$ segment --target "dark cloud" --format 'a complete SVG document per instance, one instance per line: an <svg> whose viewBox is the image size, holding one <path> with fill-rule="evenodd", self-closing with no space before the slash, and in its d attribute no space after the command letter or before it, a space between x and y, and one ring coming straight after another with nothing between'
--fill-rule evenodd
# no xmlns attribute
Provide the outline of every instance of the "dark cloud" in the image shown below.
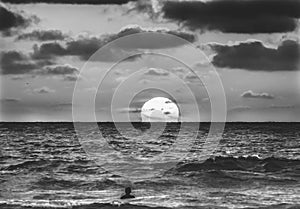
<svg viewBox="0 0 300 209"><path fill-rule="evenodd" d="M107 41L100 38L93 37L91 38L83 38L76 40L68 42L67 42L65 51L66 49L66 55L77 56L78 56L83 60L88 60L89 57L93 54L101 47L105 44L107 43Z"/></svg>
<svg viewBox="0 0 300 209"><path fill-rule="evenodd" d="M148 70L145 74L145 75L156 76L168 76L169 74L170 73L161 69L156 69L152 68Z"/></svg>
<svg viewBox="0 0 300 209"><path fill-rule="evenodd" d="M195 42L197 37L193 34L188 32L164 29L154 28L151 29L147 28L142 28L137 25L128 26L121 30L118 34L114 36L110 36L112 40L126 36L140 33L144 33L143 36L136 36L133 38L128 38L124 39L120 44L118 41L117 45L121 48L128 49L134 49L138 48L143 49L155 49L170 48L177 47L188 43L177 39L169 35L173 35L183 39L189 42ZM158 32L162 35L157 35Z"/></svg>
<svg viewBox="0 0 300 209"><path fill-rule="evenodd" d="M58 4L91 4L95 5L108 4L116 4L118 5L125 4L132 1L137 1L135 0L2 0L2 2L6 3L19 4L35 3L39 3Z"/></svg>
<svg viewBox="0 0 300 209"><path fill-rule="evenodd" d="M152 32L159 32L165 34L170 34L175 35L184 39L190 42L194 42L196 39L194 35L190 33L181 31L175 31L163 29L144 29L138 26L127 26L118 33L114 34L109 34L103 35L99 37L80 37L79 39L75 40L68 41L65 46L63 46L56 42L43 44L38 47L36 44L34 47L34 52L33 57L38 58L36 59L52 58L56 56L78 56L82 60L87 60L99 49L106 44L117 39L125 36L139 33ZM178 43L178 41L170 40L168 36L149 36L145 35L139 39L129 39L125 41L119 42L115 44L116 49L107 50L97 58L97 60L104 61L115 61L125 56L131 56L136 53L137 48L163 48L176 47L183 44L182 42ZM131 61L135 59L129 59L126 61ZM131 58L137 58L136 56Z"/></svg>
<svg viewBox="0 0 300 209"><path fill-rule="evenodd" d="M33 51L32 57L35 59L49 59L53 58L57 56L63 56L68 54L65 48L58 43L54 42L52 43L47 43L43 44L38 47L38 45L34 45L33 48L34 53Z"/></svg>
<svg viewBox="0 0 300 209"><path fill-rule="evenodd" d="M33 60L28 56L20 52L16 51L8 51L6 52L2 52L1 55L1 74L23 74L30 73L34 70L39 69L47 65L49 65L53 64L51 61L47 60Z"/></svg>
<svg viewBox="0 0 300 209"><path fill-rule="evenodd" d="M65 76L69 75L71 76L75 76L79 73L79 69L68 64L62 65L55 65L51 60L43 59L35 59L31 57L33 56L23 54L23 53L16 51L8 51L6 52L2 52L1 61L1 74L8 75L28 74L37 75L60 75ZM18 76L11 79L16 80L22 79L22 77Z"/></svg>
<svg viewBox="0 0 300 209"><path fill-rule="evenodd" d="M41 72L41 73L51 75L66 75L75 74L79 73L79 70L76 68L70 65L69 65L65 64L67 65L63 65L49 66L45 67Z"/></svg>
<svg viewBox="0 0 300 209"><path fill-rule="evenodd" d="M62 80L65 81L76 81L81 78L79 75L79 69L70 65L66 64L65 65L47 66L42 69L39 74L44 75L62 76Z"/></svg>
<svg viewBox="0 0 300 209"><path fill-rule="evenodd" d="M47 59L54 58L58 56L77 56L82 60L88 60L97 50L103 46L106 42L98 38L94 37L90 38L81 38L77 40L73 40L66 43L66 46L62 46L62 45L56 42L50 43L41 44L39 47L35 44L34 49L33 57L36 59ZM110 56L105 57L108 59Z"/></svg>
<svg viewBox="0 0 300 209"><path fill-rule="evenodd" d="M42 75L53 76L57 76L61 77L63 81L76 81L81 78L79 75L79 69L70 65L67 64L63 65L47 66L45 67L39 71L35 72L37 74Z"/></svg>
<svg viewBox="0 0 300 209"><path fill-rule="evenodd" d="M119 33L113 34L108 34L98 37L81 37L76 40L69 40L64 45L57 42L44 43L40 45L35 44L33 47L33 52L27 55L17 51L13 51L3 52L1 55L1 62L2 74L26 74L38 69L42 70L46 66L55 64L53 60L61 56L76 56L83 60L87 60L100 48L106 44L119 38L132 34L154 31L176 35L191 42L195 40L195 36L187 32L173 31L165 29L149 30L151 29L144 29L138 26L128 26L120 31ZM116 48L108 49L96 58L97 61L101 61L110 62L119 60L125 57L129 57L125 61L132 61L142 56L143 55L133 55L139 52L136 47L141 46L147 48L162 48L175 47L183 43L167 42L168 38L167 36L165 41L154 39L148 39L134 40L134 43L125 42L125 44L116 44ZM63 34L58 31L33 31L33 32L21 35L17 38L24 39L35 39L44 40L52 38L62 38ZM44 73L50 72L47 67ZM70 80L75 78L66 78Z"/></svg>
<svg viewBox="0 0 300 209"><path fill-rule="evenodd" d="M195 1L166 1L162 7L162 9L165 18L181 22L183 24L191 29L214 30L230 33L269 33L295 31L297 24L297 20L300 16L300 0L248 0L244 1L238 0L216 0L207 2Z"/></svg>
<svg viewBox="0 0 300 209"><path fill-rule="evenodd" d="M264 93L256 93L251 90L250 90L243 92L241 95L241 97L248 98L256 98L269 99L273 99L276 98L272 95L268 93L262 92Z"/></svg>
<svg viewBox="0 0 300 209"><path fill-rule="evenodd" d="M194 34L188 32L182 31L173 30L165 29L154 28L152 29L143 28L137 25L131 25L133 26L128 26L121 30L117 35L117 37L113 37L112 39L116 39L124 36L138 33L153 32L161 33L165 34L169 34L177 36L190 42L192 42L196 41L196 38Z"/></svg>
<svg viewBox="0 0 300 209"><path fill-rule="evenodd" d="M0 4L0 31L5 35L11 35L11 30L15 30L14 29L27 27L31 22L31 20L26 18L21 15L16 13L16 12L11 11L7 8Z"/></svg>
<svg viewBox="0 0 300 209"><path fill-rule="evenodd" d="M20 99L16 98L1 98L0 101L6 103L19 103L20 101Z"/></svg>
<svg viewBox="0 0 300 209"><path fill-rule="evenodd" d="M36 30L29 33L26 33L22 34L17 37L17 40L34 40L41 41L58 40L64 40L67 36L68 35L64 34L59 30Z"/></svg>
<svg viewBox="0 0 300 209"><path fill-rule="evenodd" d="M235 68L239 68L256 71L291 71L299 69L300 51L300 46L298 42L290 40L285 40L276 48L269 48L263 45L260 41L239 43L238 45L228 46L230 45L212 45L213 50L215 50L217 54L213 58L212 62L215 66L220 67Z"/></svg>

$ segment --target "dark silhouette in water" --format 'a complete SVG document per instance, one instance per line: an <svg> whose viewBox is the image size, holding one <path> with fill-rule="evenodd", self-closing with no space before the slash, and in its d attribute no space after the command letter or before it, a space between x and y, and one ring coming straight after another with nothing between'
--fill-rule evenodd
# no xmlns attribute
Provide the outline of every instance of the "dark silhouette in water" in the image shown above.
<svg viewBox="0 0 300 209"><path fill-rule="evenodd" d="M122 196L121 199L135 198L136 197L130 194L131 193L131 189L132 188L128 187L126 188L125 189L125 195Z"/></svg>

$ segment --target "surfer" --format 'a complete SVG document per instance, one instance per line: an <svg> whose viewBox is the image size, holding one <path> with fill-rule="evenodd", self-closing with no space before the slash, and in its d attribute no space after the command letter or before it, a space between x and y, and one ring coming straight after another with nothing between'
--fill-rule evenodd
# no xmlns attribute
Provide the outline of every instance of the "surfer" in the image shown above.
<svg viewBox="0 0 300 209"><path fill-rule="evenodd" d="M126 187L125 190L125 195L121 196L121 199L135 198L136 197L130 194L131 192L131 188L130 187Z"/></svg>

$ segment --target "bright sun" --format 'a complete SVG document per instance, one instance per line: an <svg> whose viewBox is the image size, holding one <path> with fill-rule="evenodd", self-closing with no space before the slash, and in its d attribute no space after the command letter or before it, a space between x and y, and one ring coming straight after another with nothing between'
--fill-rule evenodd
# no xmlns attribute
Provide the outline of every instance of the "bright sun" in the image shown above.
<svg viewBox="0 0 300 209"><path fill-rule="evenodd" d="M179 120L179 109L177 105L174 102L167 98L163 97L156 97L151 99L144 103L142 107L141 112L142 121L145 122L178 122Z"/></svg>

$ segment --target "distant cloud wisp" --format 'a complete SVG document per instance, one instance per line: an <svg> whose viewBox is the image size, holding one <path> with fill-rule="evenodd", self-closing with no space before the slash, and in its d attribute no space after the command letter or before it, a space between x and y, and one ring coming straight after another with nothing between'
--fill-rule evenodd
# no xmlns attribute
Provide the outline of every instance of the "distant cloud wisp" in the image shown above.
<svg viewBox="0 0 300 209"><path fill-rule="evenodd" d="M168 76L169 74L170 73L166 71L161 69L151 68L145 73L145 75L154 76Z"/></svg>
<svg viewBox="0 0 300 209"><path fill-rule="evenodd" d="M56 91L52 89L51 89L48 87L44 86L44 87L34 89L33 91L36 93L41 94L46 94L53 93Z"/></svg>
<svg viewBox="0 0 300 209"><path fill-rule="evenodd" d="M268 93L262 92L264 93L256 93L251 90L250 90L243 92L241 95L241 97L248 98L254 98L269 99L273 99L275 98L274 95Z"/></svg>

